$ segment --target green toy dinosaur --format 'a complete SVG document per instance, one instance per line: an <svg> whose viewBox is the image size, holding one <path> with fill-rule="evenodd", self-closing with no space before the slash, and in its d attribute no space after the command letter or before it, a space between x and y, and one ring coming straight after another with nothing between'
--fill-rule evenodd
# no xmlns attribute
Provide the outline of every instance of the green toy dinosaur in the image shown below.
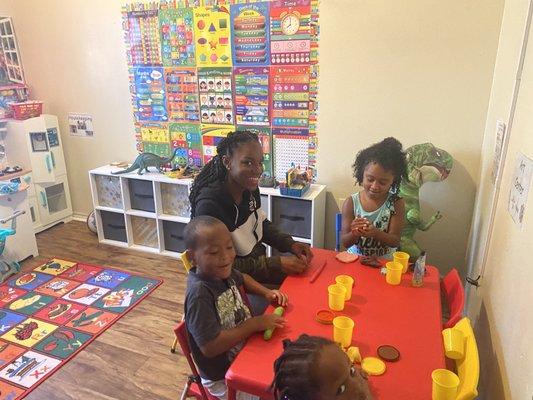
<svg viewBox="0 0 533 400"><path fill-rule="evenodd" d="M401 249L409 254L411 260L415 260L420 255L421 250L414 238L416 230L426 231L438 220L442 218L442 214L438 211L427 221L423 221L420 210L419 191L422 185L427 182L440 182L447 178L453 166L453 159L449 153L436 147L430 143L424 143L412 146L406 149L408 180L403 180L400 187L400 196L405 200L406 224L401 234Z"/></svg>
<svg viewBox="0 0 533 400"><path fill-rule="evenodd" d="M166 164L171 163L180 148L176 148L171 156L167 158L164 158L152 153L143 153L139 154L132 164L127 168L120 171L112 172L112 174L120 174L129 173L137 170L137 174L142 175L144 170L145 172L149 172L148 167L156 167L159 172L162 172L162 166Z"/></svg>

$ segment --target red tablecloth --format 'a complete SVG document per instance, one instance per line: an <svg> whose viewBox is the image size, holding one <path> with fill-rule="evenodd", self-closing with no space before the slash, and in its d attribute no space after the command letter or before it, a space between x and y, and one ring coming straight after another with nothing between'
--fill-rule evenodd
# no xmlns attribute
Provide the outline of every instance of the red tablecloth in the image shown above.
<svg viewBox="0 0 533 400"><path fill-rule="evenodd" d="M315 321L316 310L328 308L327 286L334 282L335 275L346 274L353 276L355 281L352 297L339 314L350 316L355 322L352 345L359 347L362 357L377 356L377 347L384 344L394 345L401 353L400 360L394 363L386 362L387 370L382 376L373 376L369 378L371 390L375 399L416 400L426 400L431 398L431 372L437 368L445 368L445 360L443 351L439 276L437 268L428 265L423 287L415 288L411 286L411 273L404 274L400 286L388 285L378 269L362 266L359 262L344 264L334 259L336 252L313 248L315 256L309 271L303 276L287 278L280 289L289 295L289 304L284 315L287 320L286 327L275 331L271 340L266 342L259 333L250 338L226 374L228 388L239 390L258 395L267 400L274 397L267 392L273 378L273 362L282 352L282 340L286 338L295 339L302 333L332 338L334 328L330 325L323 325ZM309 283L309 278L324 259L328 262L315 283ZM266 312L273 312L270 307Z"/></svg>

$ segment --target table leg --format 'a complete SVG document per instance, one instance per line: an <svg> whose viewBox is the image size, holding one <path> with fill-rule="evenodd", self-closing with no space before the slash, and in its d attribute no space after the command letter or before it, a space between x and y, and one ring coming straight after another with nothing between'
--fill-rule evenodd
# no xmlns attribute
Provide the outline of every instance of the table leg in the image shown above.
<svg viewBox="0 0 533 400"><path fill-rule="evenodd" d="M228 385L228 400L236 400L236 391L235 389Z"/></svg>

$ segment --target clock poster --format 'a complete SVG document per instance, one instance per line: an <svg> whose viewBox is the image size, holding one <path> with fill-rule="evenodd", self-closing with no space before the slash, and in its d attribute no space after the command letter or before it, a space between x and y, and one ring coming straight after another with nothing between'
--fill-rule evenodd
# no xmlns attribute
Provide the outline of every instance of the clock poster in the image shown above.
<svg viewBox="0 0 533 400"><path fill-rule="evenodd" d="M310 0L277 0L271 3L271 64L281 64L285 65L302 64L309 64L310 60Z"/></svg>
<svg viewBox="0 0 533 400"><path fill-rule="evenodd" d="M123 6L122 14L130 76L130 89L134 110L137 151L151 152L168 158L177 149L173 165L195 165L201 167L216 154L216 146L229 132L246 129L257 134L264 153L264 176L284 180L286 167L294 164L311 171L316 179L317 116L319 19L318 0L161 0L132 2Z"/></svg>

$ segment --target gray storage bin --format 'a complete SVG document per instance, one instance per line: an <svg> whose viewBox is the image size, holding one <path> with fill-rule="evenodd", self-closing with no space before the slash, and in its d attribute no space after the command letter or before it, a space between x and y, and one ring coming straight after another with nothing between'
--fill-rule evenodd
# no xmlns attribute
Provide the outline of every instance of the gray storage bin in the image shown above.
<svg viewBox="0 0 533 400"><path fill-rule="evenodd" d="M100 210L100 214L101 218L103 231L105 239L118 241L123 242L127 242L126 227L125 225L124 214Z"/></svg>
<svg viewBox="0 0 533 400"><path fill-rule="evenodd" d="M310 239L311 235L312 209L312 202L307 200L296 199L285 197L272 197L272 222L283 232L298 237Z"/></svg>
<svg viewBox="0 0 533 400"><path fill-rule="evenodd" d="M183 234L184 229L187 224L163 220L163 226L165 250L175 252L183 252L186 250L185 245Z"/></svg>
<svg viewBox="0 0 533 400"><path fill-rule="evenodd" d="M151 212L155 212L155 207L153 187L152 182L143 180L135 179L128 179L131 207L133 209Z"/></svg>

